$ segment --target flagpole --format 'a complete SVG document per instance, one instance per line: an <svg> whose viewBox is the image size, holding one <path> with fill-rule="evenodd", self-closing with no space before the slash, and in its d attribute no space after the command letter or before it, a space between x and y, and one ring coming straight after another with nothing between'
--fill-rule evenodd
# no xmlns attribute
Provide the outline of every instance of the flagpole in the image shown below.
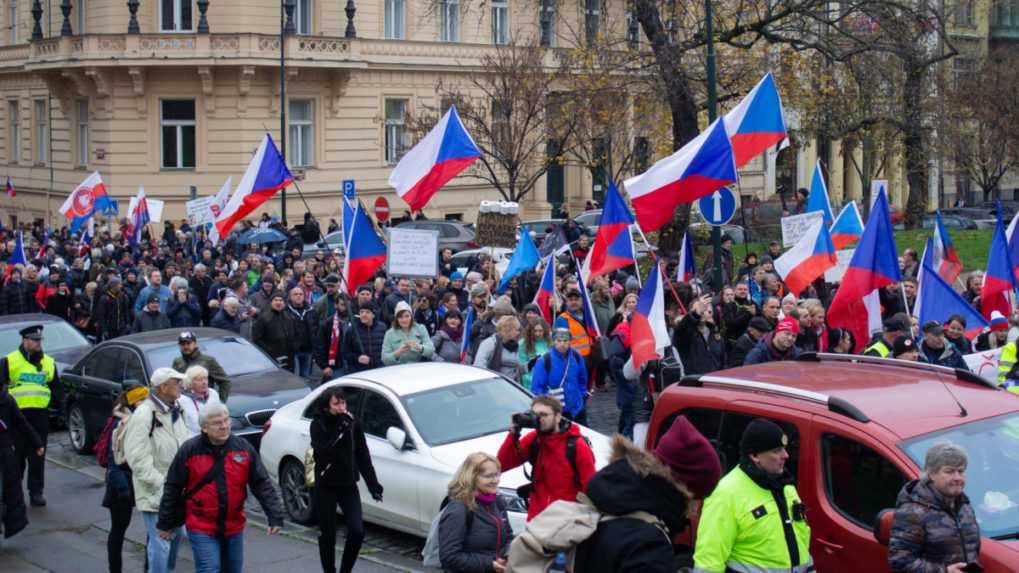
<svg viewBox="0 0 1019 573"><path fill-rule="evenodd" d="M661 267L659 263L659 258L652 248L643 231L638 222L635 225L644 243L648 249L649 253L653 257L655 266L657 267L665 282L668 286L680 308L683 314L687 314L687 310L685 306L678 296L671 281Z"/></svg>

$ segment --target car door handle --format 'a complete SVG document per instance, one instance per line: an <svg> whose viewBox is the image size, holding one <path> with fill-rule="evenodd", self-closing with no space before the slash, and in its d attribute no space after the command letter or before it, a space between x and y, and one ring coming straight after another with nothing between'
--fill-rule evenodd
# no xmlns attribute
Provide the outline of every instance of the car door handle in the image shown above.
<svg viewBox="0 0 1019 573"><path fill-rule="evenodd" d="M844 546L825 540L821 538L816 538L817 542L828 550L843 550Z"/></svg>

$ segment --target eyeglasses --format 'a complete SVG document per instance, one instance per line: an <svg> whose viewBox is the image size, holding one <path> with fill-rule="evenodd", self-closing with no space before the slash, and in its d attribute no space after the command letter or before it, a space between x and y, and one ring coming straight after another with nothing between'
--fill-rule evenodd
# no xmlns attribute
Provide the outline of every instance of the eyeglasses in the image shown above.
<svg viewBox="0 0 1019 573"><path fill-rule="evenodd" d="M539 418L543 418L541 419L548 418L554 416L554 413L548 412L541 412L533 411L532 409L532 414Z"/></svg>

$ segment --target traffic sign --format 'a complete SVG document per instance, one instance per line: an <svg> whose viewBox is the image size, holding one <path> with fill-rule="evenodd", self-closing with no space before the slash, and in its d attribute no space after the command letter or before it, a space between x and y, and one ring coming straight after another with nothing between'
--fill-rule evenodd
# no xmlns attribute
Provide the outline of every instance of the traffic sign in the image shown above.
<svg viewBox="0 0 1019 573"><path fill-rule="evenodd" d="M736 200L735 193L727 187L723 187L718 190L698 200L698 205L702 216L708 224L718 226L728 223L734 215L736 210Z"/></svg>
<svg viewBox="0 0 1019 573"><path fill-rule="evenodd" d="M344 197L351 200L355 198L355 179L346 179L342 181L342 192Z"/></svg>
<svg viewBox="0 0 1019 573"><path fill-rule="evenodd" d="M379 196L374 203L374 213L378 221L381 222L388 220L390 213L389 204L385 197Z"/></svg>

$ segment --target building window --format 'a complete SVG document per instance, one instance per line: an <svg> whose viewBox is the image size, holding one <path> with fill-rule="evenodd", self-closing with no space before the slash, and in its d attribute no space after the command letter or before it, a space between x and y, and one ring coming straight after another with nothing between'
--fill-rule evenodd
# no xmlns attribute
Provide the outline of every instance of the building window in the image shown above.
<svg viewBox="0 0 1019 573"><path fill-rule="evenodd" d="M384 0L384 37L387 39L404 39L405 35L405 27L404 23L405 13L405 0Z"/></svg>
<svg viewBox="0 0 1019 573"><path fill-rule="evenodd" d="M459 23L460 9L459 0L440 0L441 40L447 42L459 42Z"/></svg>
<svg viewBox="0 0 1019 573"><path fill-rule="evenodd" d="M19 101L13 100L8 102L8 113L9 145L9 161L17 163L21 159L21 131Z"/></svg>
<svg viewBox="0 0 1019 573"><path fill-rule="evenodd" d="M541 0L539 7L540 46L544 47L553 47L555 43L556 0Z"/></svg>
<svg viewBox="0 0 1019 573"><path fill-rule="evenodd" d="M589 45L595 42L600 30L601 0L585 0L585 36Z"/></svg>
<svg viewBox="0 0 1019 573"><path fill-rule="evenodd" d="M402 158L408 146L406 126L405 122L408 102L404 99L386 99L385 104L385 161L389 164L395 164Z"/></svg>
<svg viewBox="0 0 1019 573"><path fill-rule="evenodd" d="M957 0L954 9L954 15L955 25L959 27L973 27L975 23L973 0Z"/></svg>
<svg viewBox="0 0 1019 573"><path fill-rule="evenodd" d="M46 100L34 100L34 116L35 126L34 135L35 157L36 163L44 164L47 163L49 142L48 113Z"/></svg>
<svg viewBox="0 0 1019 573"><path fill-rule="evenodd" d="M957 56L952 59L953 70L953 75L956 89L964 85L975 71L975 59L962 56Z"/></svg>
<svg viewBox="0 0 1019 573"><path fill-rule="evenodd" d="M312 16L313 8L311 0L297 0L293 17L297 34L302 35L308 35L312 34Z"/></svg>
<svg viewBox="0 0 1019 573"><path fill-rule="evenodd" d="M18 43L18 9L16 0L8 0L8 16L7 21L9 29L9 43L12 45Z"/></svg>
<svg viewBox="0 0 1019 573"><path fill-rule="evenodd" d="M81 99L77 101L77 129L76 138L77 150L76 165L83 167L88 165L90 156L89 141L89 103L87 99Z"/></svg>
<svg viewBox="0 0 1019 573"><path fill-rule="evenodd" d="M509 13L508 0L491 0L491 7L492 31L492 40L495 45L504 45L509 43Z"/></svg>
<svg viewBox="0 0 1019 573"><path fill-rule="evenodd" d="M634 139L634 149L633 153L634 159L634 174L646 172L650 165L651 154L650 143L647 137L639 136Z"/></svg>
<svg viewBox="0 0 1019 573"><path fill-rule="evenodd" d="M626 12L626 19L627 25L626 36L627 44L630 49L638 49L640 41L640 25L635 13L632 9Z"/></svg>
<svg viewBox="0 0 1019 573"><path fill-rule="evenodd" d="M290 100L288 114L289 135L288 160L291 166L300 167L311 166L314 162L314 100Z"/></svg>
<svg viewBox="0 0 1019 573"><path fill-rule="evenodd" d="M86 0L78 0L77 5L75 8L75 25L74 32L79 35L86 34Z"/></svg>
<svg viewBox="0 0 1019 573"><path fill-rule="evenodd" d="M161 129L162 169L189 169L195 167L196 149L195 129L196 125L195 100L162 100L161 105L161 112L160 121Z"/></svg>
<svg viewBox="0 0 1019 573"><path fill-rule="evenodd" d="M163 32L189 32L193 30L192 25L192 5L191 0L160 0L160 30Z"/></svg>

